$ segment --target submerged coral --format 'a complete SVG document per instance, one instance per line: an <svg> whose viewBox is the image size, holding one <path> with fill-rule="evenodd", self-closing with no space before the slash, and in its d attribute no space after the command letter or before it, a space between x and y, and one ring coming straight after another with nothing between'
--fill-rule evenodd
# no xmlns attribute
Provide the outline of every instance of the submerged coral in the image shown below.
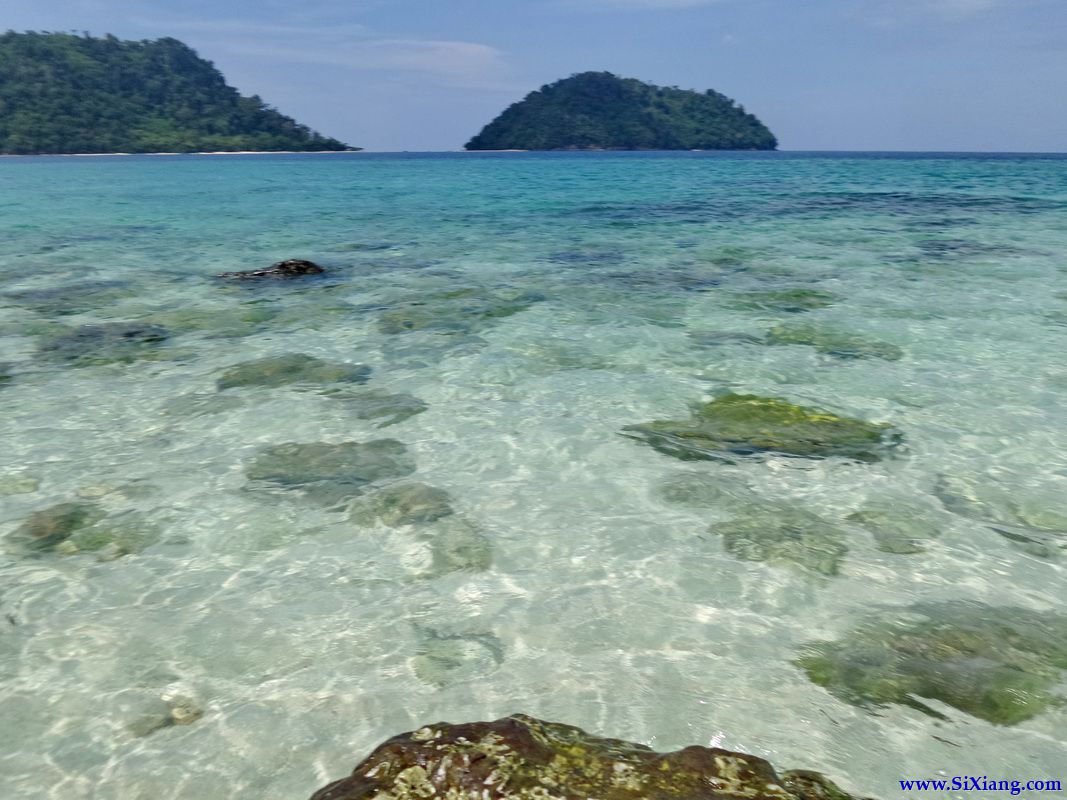
<svg viewBox="0 0 1067 800"><path fill-rule="evenodd" d="M772 345L804 345L813 347L819 353L843 359L862 359L875 358L892 361L903 358L903 351L897 346L856 335L818 326L806 325L782 325L774 327L768 332L766 342Z"/></svg>
<svg viewBox="0 0 1067 800"><path fill-rule="evenodd" d="M46 316L58 316L78 314L96 311L119 300L133 296L137 293L130 285L117 281L101 281L97 282L78 283L49 288L27 289L8 292L0 296L0 302L21 306Z"/></svg>
<svg viewBox="0 0 1067 800"><path fill-rule="evenodd" d="M880 460L900 438L888 425L839 416L824 410L799 406L777 398L730 394L697 407L689 420L662 420L625 427L624 435L643 441L663 453L685 460L703 460L768 452L815 458L837 456L871 462Z"/></svg>
<svg viewBox="0 0 1067 800"><path fill-rule="evenodd" d="M287 443L265 447L244 469L248 478L261 486L292 490L300 490L313 499L329 504L360 496L369 484L382 480L403 477L415 471L415 462L401 442L391 439L381 439L362 443L353 441L337 443Z"/></svg>
<svg viewBox="0 0 1067 800"><path fill-rule="evenodd" d="M448 333L471 333L496 320L514 315L545 299L544 295L534 292L493 292L476 289L458 289L437 293L416 301L401 303L380 315L378 325L380 332L388 334L398 334L415 331L430 331Z"/></svg>
<svg viewBox="0 0 1067 800"><path fill-rule="evenodd" d="M982 523L1000 535L1013 546L1031 555L1043 558L1054 558L1060 553L1067 550L1067 482L1050 480L1046 483L1033 485L1028 481L1021 481L1015 485L1002 485L991 479L978 476L952 476L942 475L935 486L935 493L947 510L953 513Z"/></svg>
<svg viewBox="0 0 1067 800"><path fill-rule="evenodd" d="M101 560L109 560L140 551L159 536L158 530L133 511L108 517L94 502L65 502L34 513L7 538L7 549L17 554L38 556L51 553L65 555L93 553Z"/></svg>
<svg viewBox="0 0 1067 800"><path fill-rule="evenodd" d="M299 384L366 383L371 373L371 368L363 365L329 362L301 353L291 353L239 363L227 369L216 382L219 390L244 387L276 388L281 386Z"/></svg>
<svg viewBox="0 0 1067 800"><path fill-rule="evenodd" d="M869 502L860 509L848 516L849 520L859 524L871 533L879 550L895 554L914 554L925 551L927 542L938 537L940 532L934 513L921 501L908 501L902 498L883 498Z"/></svg>
<svg viewBox="0 0 1067 800"><path fill-rule="evenodd" d="M807 288L792 288L794 289L771 290L746 292L729 304L733 308L748 310L760 310L790 313L798 313L816 310L832 305L839 299L837 295L827 291Z"/></svg>
<svg viewBox="0 0 1067 800"><path fill-rule="evenodd" d="M711 531L721 536L727 551L741 560L766 562L772 565L800 567L807 570L829 576L837 575L841 561L848 551L845 532L810 512L783 506L756 509L726 522L713 525Z"/></svg>
<svg viewBox="0 0 1067 800"><path fill-rule="evenodd" d="M992 723L1008 725L1026 720L1063 701L1053 691L1067 676L1067 617L1016 608L998 608L960 602L917 605L901 612L896 619L884 612L867 618L842 641L810 643L795 662L806 671L810 679L840 699L856 705L904 704L935 716L943 716L919 698L935 700Z"/></svg>
<svg viewBox="0 0 1067 800"><path fill-rule="evenodd" d="M64 331L45 340L38 349L39 354L46 359L60 361L79 367L117 363L130 363L137 360L159 357L159 346L171 335L167 329L157 325L132 322L118 322L95 325L86 325Z"/></svg>
<svg viewBox="0 0 1067 800"><path fill-rule="evenodd" d="M53 551L76 532L88 527L104 517L104 513L99 507L91 503L64 502L33 513L20 527L7 537L9 548L16 552L37 553Z"/></svg>
<svg viewBox="0 0 1067 800"><path fill-rule="evenodd" d="M503 662L503 646L493 633L448 633L419 627L421 639L412 662L412 670L420 680L432 686L439 688L467 679L480 679L492 672Z"/></svg>
<svg viewBox="0 0 1067 800"><path fill-rule="evenodd" d="M322 395L341 403L353 413L357 418L373 422L377 428L384 428L401 422L425 411L429 406L419 398L406 393L392 393L386 390L373 388L361 390L346 389L325 390Z"/></svg>
<svg viewBox="0 0 1067 800"><path fill-rule="evenodd" d="M246 303L236 307L224 307L186 306L176 309L156 312L144 318L145 322L161 325L174 332L194 332L209 338L239 338L252 335L266 329L268 325L278 317L280 313L278 309L262 303Z"/></svg>
<svg viewBox="0 0 1067 800"><path fill-rule="evenodd" d="M351 776L327 786L315 794L311 800L411 800L434 797L446 799L517 800L719 800L736 797L751 800L849 800L853 797L816 772L798 771L778 775L767 761L747 754L697 746L670 753L658 753L645 746L620 740L595 737L578 728L517 714L497 721L462 724L439 723L391 738L357 766Z"/></svg>
<svg viewBox="0 0 1067 800"><path fill-rule="evenodd" d="M492 562L492 545L488 537L474 524L459 516L449 516L440 520L432 532L431 544L432 558L432 574L438 575L462 571L482 571L488 569Z"/></svg>
<svg viewBox="0 0 1067 800"><path fill-rule="evenodd" d="M404 483L387 487L361 499L351 510L351 518L354 522L367 524L379 521L386 526L393 527L423 524L435 521L452 514L451 499L448 493L443 490L420 483Z"/></svg>

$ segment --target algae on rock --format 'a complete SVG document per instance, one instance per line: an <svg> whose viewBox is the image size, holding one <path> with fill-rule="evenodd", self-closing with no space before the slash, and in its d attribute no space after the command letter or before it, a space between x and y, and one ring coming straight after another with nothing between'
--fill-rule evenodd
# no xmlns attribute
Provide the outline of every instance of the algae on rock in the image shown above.
<svg viewBox="0 0 1067 800"><path fill-rule="evenodd" d="M219 391L232 388L249 387L275 388L295 384L365 383L369 379L371 368L363 365L329 362L302 353L291 353L239 363L227 369L217 381Z"/></svg>
<svg viewBox="0 0 1067 800"><path fill-rule="evenodd" d="M903 358L903 351L897 346L887 343L873 340L857 335L808 324L777 325L768 332L766 342L772 345L802 345L811 346L819 353L843 359L862 359L875 358L892 361Z"/></svg>
<svg viewBox="0 0 1067 800"><path fill-rule="evenodd" d="M751 800L854 800L850 795L816 772L797 771L778 774L767 761L747 754L697 746L670 753L658 753L643 745L620 740L595 737L578 728L516 714L498 721L461 724L438 723L389 739L357 766L350 776L321 789L310 800L413 800L436 797L446 800L587 800L723 800L730 797Z"/></svg>
<svg viewBox="0 0 1067 800"><path fill-rule="evenodd" d="M944 716L918 698L935 700L995 724L1011 725L1031 718L1053 706L1063 705L1064 698L1053 693L1067 676L1067 617L1017 608L998 608L962 602L919 604L901 611L896 619L884 612L868 617L840 642L815 642L805 647L796 662L814 683L824 687L839 699L860 706L880 706L892 703L907 705L934 716Z"/></svg>
<svg viewBox="0 0 1067 800"><path fill-rule="evenodd" d="M840 416L820 409L798 406L781 399L747 395L729 394L696 408L689 420L661 420L626 427L623 434L644 442L661 452L685 460L711 460L769 452L813 458L837 456L868 462L880 461L900 438L889 425Z"/></svg>

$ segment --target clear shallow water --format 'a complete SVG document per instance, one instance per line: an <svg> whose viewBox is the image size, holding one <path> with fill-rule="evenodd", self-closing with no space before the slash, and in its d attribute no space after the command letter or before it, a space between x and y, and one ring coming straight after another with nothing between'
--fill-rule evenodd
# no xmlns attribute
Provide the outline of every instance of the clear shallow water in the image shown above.
<svg viewBox="0 0 1067 800"><path fill-rule="evenodd" d="M1067 709L1053 709L1012 727L996 726L937 703L944 721L900 704L864 711L815 686L792 661L807 641L843 639L862 618L922 602L958 601L1067 613L1064 534L1051 534L1044 554L1000 536L987 521L1030 533L1064 510L1067 493L1067 157L771 154L365 155L18 159L0 161L0 359L12 377L0 386L0 536L12 537L30 514L64 502L87 502L139 534L137 552L0 554L0 796L16 798L300 798L348 769L384 737L435 720L492 719L517 710L666 749L711 742L765 756L778 766L820 769L860 794L894 797L898 776L1065 777ZM619 435L624 425L686 415L689 405L726 391L764 394L897 426L907 443L897 457L874 464L767 457L732 464L678 461ZM403 441L418 466L412 478L448 491L457 515L419 528L363 524L298 492L249 491L246 467L266 445L382 439ZM221 372L240 361L295 352L373 367L367 388L420 398L427 410L383 429L322 386L216 389ZM848 552L834 578L733 557L713 526L754 509L803 508L846 532ZM145 361L75 367L40 354L59 327L133 320L167 326L172 336ZM768 346L761 337L781 323L819 325L899 347L901 359L844 359L803 346ZM493 307L525 296L523 311L483 320L453 315L446 326L392 334L379 321L391 311L440 307L458 289ZM875 503L937 528L922 553L890 554L848 516ZM308 257L331 270L325 280L263 286L224 284L212 274ZM451 524L492 551L489 569L451 570L435 565L432 538ZM747 293L799 288L830 292L837 300L805 314L749 306ZM673 502L662 487L693 473L721 490L704 508ZM201 717L188 726L157 723L174 707Z"/></svg>

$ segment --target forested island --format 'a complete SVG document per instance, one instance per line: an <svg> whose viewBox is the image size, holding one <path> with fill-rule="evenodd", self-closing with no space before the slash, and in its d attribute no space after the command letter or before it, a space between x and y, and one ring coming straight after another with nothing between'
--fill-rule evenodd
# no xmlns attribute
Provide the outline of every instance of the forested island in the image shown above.
<svg viewBox="0 0 1067 800"><path fill-rule="evenodd" d="M245 97L228 85L220 72L188 46L173 38L128 42L109 35L101 38L63 33L8 32L0 36L0 154L128 153L222 151L338 151L355 149L333 138L324 137L275 110L257 96Z"/></svg>
<svg viewBox="0 0 1067 800"><path fill-rule="evenodd" d="M584 72L542 87L507 109L465 145L467 150L776 150L778 140L762 122L731 99L715 91L698 92L652 85L633 79L625 79L608 72Z"/></svg>

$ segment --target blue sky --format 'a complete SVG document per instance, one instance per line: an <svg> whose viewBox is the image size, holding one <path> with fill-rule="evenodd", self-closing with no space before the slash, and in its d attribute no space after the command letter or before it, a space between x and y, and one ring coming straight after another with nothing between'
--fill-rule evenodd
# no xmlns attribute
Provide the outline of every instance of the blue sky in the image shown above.
<svg viewBox="0 0 1067 800"><path fill-rule="evenodd" d="M723 91L760 116L780 138L783 149L1067 151L1067 0L303 0L0 0L0 29L81 30L130 38L173 36L191 44L245 94L257 93L281 110L327 134L373 150L455 150L503 108L539 86L578 71L598 69L666 85Z"/></svg>

